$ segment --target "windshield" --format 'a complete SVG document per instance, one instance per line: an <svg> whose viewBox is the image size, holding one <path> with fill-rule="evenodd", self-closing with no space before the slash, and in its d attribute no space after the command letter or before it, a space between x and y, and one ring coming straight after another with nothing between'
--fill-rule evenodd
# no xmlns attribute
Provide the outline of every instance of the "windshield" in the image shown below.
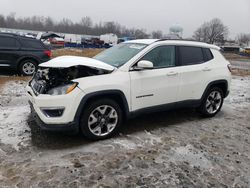
<svg viewBox="0 0 250 188"><path fill-rule="evenodd" d="M108 49L93 57L94 59L99 60L103 62L113 66L118 67L122 66L124 64L137 54L147 46L146 44L127 43L121 43L117 45L116 45L113 47Z"/></svg>

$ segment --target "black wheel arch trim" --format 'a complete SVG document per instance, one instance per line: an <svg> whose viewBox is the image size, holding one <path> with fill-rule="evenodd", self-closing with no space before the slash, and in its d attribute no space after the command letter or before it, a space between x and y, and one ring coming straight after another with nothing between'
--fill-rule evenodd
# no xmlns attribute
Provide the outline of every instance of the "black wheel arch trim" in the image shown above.
<svg viewBox="0 0 250 188"><path fill-rule="evenodd" d="M203 93L202 97L201 98L201 102L203 100L205 96L208 91L213 85L220 84L225 84L226 88L225 87L226 90L224 94L223 98L226 98L229 93L228 88L228 81L223 79L219 80L216 80L209 83Z"/></svg>
<svg viewBox="0 0 250 188"><path fill-rule="evenodd" d="M88 101L94 98L98 97L102 97L114 95L119 96L122 100L122 104L123 106L121 107L123 112L124 112L126 119L129 115L129 108L127 100L124 93L120 90L101 90L103 91L98 91L87 94L82 98L80 103L78 107L74 118L77 123L80 124L80 117L83 112L84 108L84 107Z"/></svg>
<svg viewBox="0 0 250 188"><path fill-rule="evenodd" d="M36 64L39 64L41 62L39 58L35 56L29 55L24 56L20 57L17 61L17 68L20 66L21 62L27 59L27 60L30 59L38 63Z"/></svg>

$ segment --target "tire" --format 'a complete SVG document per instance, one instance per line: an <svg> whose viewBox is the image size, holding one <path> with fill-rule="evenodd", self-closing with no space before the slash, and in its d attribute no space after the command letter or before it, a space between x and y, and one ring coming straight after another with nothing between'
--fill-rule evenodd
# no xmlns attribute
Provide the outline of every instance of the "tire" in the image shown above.
<svg viewBox="0 0 250 188"><path fill-rule="evenodd" d="M224 96L223 92L220 88L216 87L212 87L214 88L209 89L204 98L202 101L201 105L198 109L198 110L204 118L205 117L212 117L214 116L220 111L224 101Z"/></svg>
<svg viewBox="0 0 250 188"><path fill-rule="evenodd" d="M30 76L32 76L36 71L38 66L36 62L34 60L28 59L23 61L22 61L19 66L19 71L21 75Z"/></svg>
<svg viewBox="0 0 250 188"><path fill-rule="evenodd" d="M108 99L104 98L106 99L98 99L98 100L88 104L83 111L82 116L80 122L80 128L82 132L85 137L91 140L100 140L112 137L113 136L118 132L122 124L123 117L122 116L122 111L119 105L114 100Z"/></svg>

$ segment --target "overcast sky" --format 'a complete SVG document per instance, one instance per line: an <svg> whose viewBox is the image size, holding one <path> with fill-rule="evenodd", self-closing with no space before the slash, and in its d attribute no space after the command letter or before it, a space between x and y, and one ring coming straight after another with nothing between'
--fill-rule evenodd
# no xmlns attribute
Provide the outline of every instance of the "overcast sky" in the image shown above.
<svg viewBox="0 0 250 188"><path fill-rule="evenodd" d="M225 25L229 27L230 37L233 38L239 33L250 33L250 0L0 0L0 14L7 15L12 12L15 12L17 17L21 16L21 17L37 15L42 16L49 16L56 20L59 20L63 18L68 18L74 21L79 21L82 17L87 16L91 17L94 22L105 21L115 21L130 28L143 28L150 32L153 30L161 30L165 33L169 33L169 27L174 24L182 25L184 37L191 37L195 29L203 23L216 17L221 19Z"/></svg>

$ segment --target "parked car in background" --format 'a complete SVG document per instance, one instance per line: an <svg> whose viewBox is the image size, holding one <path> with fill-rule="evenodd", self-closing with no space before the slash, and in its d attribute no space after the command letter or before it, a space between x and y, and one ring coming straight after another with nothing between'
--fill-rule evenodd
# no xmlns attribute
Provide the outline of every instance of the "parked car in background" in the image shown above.
<svg viewBox="0 0 250 188"><path fill-rule="evenodd" d="M50 38L49 40L52 48L63 48L65 44L65 43L63 38L55 37L54 38Z"/></svg>
<svg viewBox="0 0 250 188"><path fill-rule="evenodd" d="M100 35L100 40L104 41L104 44L112 46L118 43L118 39L117 35L116 35L112 33L107 33L109 34Z"/></svg>
<svg viewBox="0 0 250 188"><path fill-rule="evenodd" d="M135 40L135 37L121 37L123 38L118 38L118 43L117 41L118 44L124 42L131 40Z"/></svg>
<svg viewBox="0 0 250 188"><path fill-rule="evenodd" d="M244 50L244 53L248 55L250 55L250 47L246 47Z"/></svg>
<svg viewBox="0 0 250 188"><path fill-rule="evenodd" d="M94 140L108 138L115 134L121 126L123 120L138 114L179 107L190 107L197 108L202 115L207 117L211 117L217 114L220 110L222 106L224 98L229 94L231 78L230 67L230 63L221 55L219 47L205 43L175 40L162 40L147 39L143 40L134 40L121 43L103 52L92 58L67 56L58 57L40 65L39 69L27 87L28 94L32 110L38 123L43 129L52 130L72 129L77 131L81 131L87 137Z"/></svg>
<svg viewBox="0 0 250 188"><path fill-rule="evenodd" d="M239 47L241 46L221 46L222 51L224 52L235 53L239 53L241 48Z"/></svg>
<svg viewBox="0 0 250 188"><path fill-rule="evenodd" d="M50 50L39 40L15 34L5 33L0 33L0 68L8 68L16 70L21 74L24 75L29 75L27 76L33 75L37 68L40 63L50 60L51 56L52 55Z"/></svg>

